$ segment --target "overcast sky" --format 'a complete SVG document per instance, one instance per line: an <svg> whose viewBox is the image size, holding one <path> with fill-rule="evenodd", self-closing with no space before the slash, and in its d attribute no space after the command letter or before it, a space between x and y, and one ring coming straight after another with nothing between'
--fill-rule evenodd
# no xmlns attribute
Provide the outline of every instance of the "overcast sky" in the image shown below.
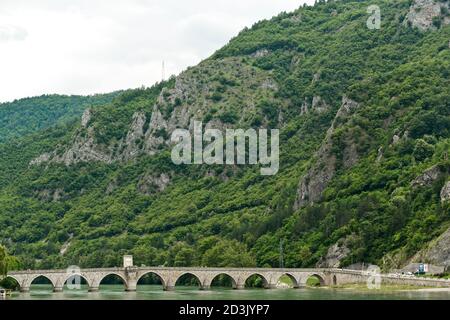
<svg viewBox="0 0 450 320"><path fill-rule="evenodd" d="M272 17L282 11L292 11L305 2L312 4L313 0L91 0L0 0L0 102L47 93L76 94L92 94L142 86L149 86L162 78L162 61L165 61L166 75L177 74L188 66L195 65L225 44L243 28L259 20Z"/></svg>

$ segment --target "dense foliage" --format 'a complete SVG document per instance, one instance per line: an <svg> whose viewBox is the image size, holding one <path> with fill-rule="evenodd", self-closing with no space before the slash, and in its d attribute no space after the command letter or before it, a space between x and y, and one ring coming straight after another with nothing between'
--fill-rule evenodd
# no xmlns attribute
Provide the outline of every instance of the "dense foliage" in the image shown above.
<svg viewBox="0 0 450 320"><path fill-rule="evenodd" d="M79 117L88 106L102 105L108 103L115 97L120 94L120 91L108 94L101 94L90 96L82 96L44 95L39 97L27 98L0 104L0 143L6 142L13 138L15 138L30 134L55 125L57 123L62 124Z"/></svg>
<svg viewBox="0 0 450 320"><path fill-rule="evenodd" d="M69 144L80 124L70 122L0 145L0 241L21 259L25 268L54 268L75 264L83 267L118 266L123 254L133 254L136 265L203 266L279 266L282 245L285 267L303 267L315 265L333 244L344 240L351 251L342 264L366 261L389 267L403 262L450 226L450 205L440 201L439 191L448 179L450 140L450 52L448 44L450 26L442 26L437 31L420 32L402 22L411 5L409 0L379 1L383 17L381 30L371 30L366 27L368 1L320 1L313 7L305 6L292 13L283 13L269 21L262 21L243 31L208 60L219 69L222 59L237 59L247 66L270 73L280 88L274 97L261 97L255 102L255 115L249 121L256 126L263 122L281 127L281 169L274 177L261 176L257 167L205 166L176 166L170 161L170 150L124 162L105 163L91 162L72 165L52 164L29 166L29 161L44 152ZM316 160L314 155L319 149L345 94L361 104L349 121L339 124L332 137L333 152L337 160L337 172L319 202L294 210L299 181ZM158 92L174 85L172 79L151 88L129 91L105 106L96 108L94 114L97 142L106 144L123 138L136 109L151 114ZM219 111L232 95L246 96L248 92L238 92L244 85L223 77L209 100L217 106L206 117L218 117L225 123L235 123L240 117L238 106ZM152 190L141 191L140 182L147 173L170 175L172 181L164 191ZM443 175L429 186L415 187L410 183L432 165L440 165ZM299 113L301 105L316 96L322 97L330 107L324 112ZM347 166L342 152L350 141L355 147L359 159L353 166ZM166 110L167 116L181 103L177 101ZM204 83L213 82L204 74ZM385 262L388 255L395 262Z"/></svg>
<svg viewBox="0 0 450 320"><path fill-rule="evenodd" d="M9 255L5 247L0 245L0 278L6 275L8 270L14 270L18 268L19 266L18 260L14 257Z"/></svg>
<svg viewBox="0 0 450 320"><path fill-rule="evenodd" d="M18 259L14 257L9 255L5 247L0 244L0 287L8 289L17 289L17 285L18 285L16 281L8 277L8 278L5 277L9 269L10 270L19 270L20 266Z"/></svg>

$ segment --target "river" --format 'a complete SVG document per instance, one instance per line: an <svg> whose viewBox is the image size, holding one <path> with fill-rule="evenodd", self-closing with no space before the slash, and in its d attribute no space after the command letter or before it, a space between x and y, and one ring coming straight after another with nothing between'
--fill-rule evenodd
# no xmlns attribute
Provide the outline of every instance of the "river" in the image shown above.
<svg viewBox="0 0 450 320"><path fill-rule="evenodd" d="M403 291L399 290L391 291L369 290L322 288L278 289L272 289L268 290L262 289L233 290L229 288L213 288L207 291L202 291L194 287L177 287L175 291L163 291L161 286L153 285L139 285L137 292L123 292L123 285L101 285L100 291L91 293L87 292L87 287L82 287L81 290L70 290L66 288L63 292L53 293L51 285L33 285L31 291L28 293L13 292L12 296L6 299L19 300L128 300L242 300L353 300L386 300L427 299L450 300L450 291L428 290L407 290Z"/></svg>

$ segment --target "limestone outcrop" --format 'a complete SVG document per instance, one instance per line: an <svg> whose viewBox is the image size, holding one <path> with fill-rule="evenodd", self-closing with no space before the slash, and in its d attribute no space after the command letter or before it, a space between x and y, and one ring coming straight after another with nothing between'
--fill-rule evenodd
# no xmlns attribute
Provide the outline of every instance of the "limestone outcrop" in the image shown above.
<svg viewBox="0 0 450 320"><path fill-rule="evenodd" d="M66 198L66 195L63 189L59 188L58 188L54 190L49 189L45 189L37 191L36 192L37 197L41 200L52 202L50 201L56 202Z"/></svg>
<svg viewBox="0 0 450 320"><path fill-rule="evenodd" d="M133 114L132 123L128 132L121 146L121 148L123 144L123 150L120 155L121 160L125 160L125 161L129 160L138 156L141 151L143 147L143 139L145 132L146 116L144 112L137 112Z"/></svg>
<svg viewBox="0 0 450 320"><path fill-rule="evenodd" d="M252 57L255 58L260 58L268 55L269 53L270 55L270 51L268 49L262 48L264 49L260 49L251 54Z"/></svg>
<svg viewBox="0 0 450 320"><path fill-rule="evenodd" d="M420 187L429 186L443 176L448 170L448 168L446 168L440 165L434 165L426 170L420 175L411 182L411 186L415 188Z"/></svg>
<svg viewBox="0 0 450 320"><path fill-rule="evenodd" d="M450 17L448 14L448 10L450 9L450 5L449 1L429 0L415 0L410 9L406 17L405 22L409 24L413 27L415 27L422 31L437 29L436 22L434 21L440 21L439 23L444 24L442 25L450 24Z"/></svg>
<svg viewBox="0 0 450 320"><path fill-rule="evenodd" d="M309 99L305 97L304 101L300 109L300 113L303 114L314 111L318 113L323 113L329 110L330 110L330 106L327 103L322 97L318 96L313 96L312 100Z"/></svg>
<svg viewBox="0 0 450 320"><path fill-rule="evenodd" d="M441 190L440 194L441 202L446 202L450 201L450 181L447 181L444 185L442 189Z"/></svg>
<svg viewBox="0 0 450 320"><path fill-rule="evenodd" d="M450 266L450 227L442 234L436 239L429 243L426 248L417 253L412 259L413 262L423 262L433 264L439 266Z"/></svg>
<svg viewBox="0 0 450 320"><path fill-rule="evenodd" d="M149 195L153 193L160 192L164 191L169 184L171 180L170 176L168 174L162 173L158 175L146 174L139 179L138 183L137 188L140 192L144 194Z"/></svg>
<svg viewBox="0 0 450 320"><path fill-rule="evenodd" d="M316 265L316 267L323 268L337 268L341 267L341 260L347 257L350 252L350 250L345 243L345 239L342 239L336 243L329 248L327 254L323 257L320 260Z"/></svg>
<svg viewBox="0 0 450 320"><path fill-rule="evenodd" d="M312 102L311 108L316 111L320 113L327 111L329 108L328 104L319 96L314 96Z"/></svg>
<svg viewBox="0 0 450 320"><path fill-rule="evenodd" d="M336 173L337 158L332 149L333 146L332 139L333 134L339 123L343 123L359 106L358 103L344 96L340 107L332 123L320 148L316 154L314 163L300 181L297 191L297 198L293 208L296 210L308 204L316 202L321 198L323 192ZM348 168L354 165L358 160L358 156L355 144L351 141L346 141L346 145L343 156L343 165Z"/></svg>
<svg viewBox="0 0 450 320"><path fill-rule="evenodd" d="M84 111L84 112L81 119L81 126L86 128L91 118L92 114L91 108L90 110L89 108Z"/></svg>
<svg viewBox="0 0 450 320"><path fill-rule="evenodd" d="M95 110L87 109L82 116L80 126L69 145L59 147L53 151L42 154L31 161L29 165L39 165L45 163L63 163L67 166L81 162L99 161L107 163L132 160L143 154L153 155L171 144L170 138L173 131L179 128L191 129L195 120L204 122L205 126L220 129L236 126L246 119L252 119L256 112L255 100L263 94L269 100L279 88L277 83L269 72L245 64L238 58L227 58L214 62L206 60L196 67L188 69L176 78L173 88L163 88L155 103L144 110L136 110L129 121L128 130L121 139L99 143L96 134L96 115ZM219 118L231 106L239 106L239 110L235 111L237 119L234 123L226 123ZM316 99L317 109L323 108L327 105L320 99ZM262 50L255 55L262 56L268 54L268 50ZM280 124L283 120L281 111L278 116ZM232 99L231 103L226 99Z"/></svg>

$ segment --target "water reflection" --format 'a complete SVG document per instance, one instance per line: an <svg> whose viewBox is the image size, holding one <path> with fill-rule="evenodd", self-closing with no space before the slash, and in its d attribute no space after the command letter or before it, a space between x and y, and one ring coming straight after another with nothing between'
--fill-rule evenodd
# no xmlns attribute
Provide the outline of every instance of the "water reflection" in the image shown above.
<svg viewBox="0 0 450 320"><path fill-rule="evenodd" d="M264 289L254 288L242 290L234 290L227 288L212 287L211 290L204 291L200 290L196 287L177 286L175 291L163 291L160 285L139 285L136 292L127 292L123 291L123 285L102 285L100 291L96 292L88 292L87 286L82 285L80 290L71 290L65 287L63 292L53 293L51 285L32 285L30 293L23 293L15 292L6 299L27 300L112 300L217 300L223 299L228 300L265 300L269 299L282 300L365 300L369 299L378 300L394 299L392 300L413 299L437 299L450 300L450 291L428 292L430 291L405 291L383 292L374 290L372 291L360 291L351 289L312 288L290 289L272 289L268 290Z"/></svg>

